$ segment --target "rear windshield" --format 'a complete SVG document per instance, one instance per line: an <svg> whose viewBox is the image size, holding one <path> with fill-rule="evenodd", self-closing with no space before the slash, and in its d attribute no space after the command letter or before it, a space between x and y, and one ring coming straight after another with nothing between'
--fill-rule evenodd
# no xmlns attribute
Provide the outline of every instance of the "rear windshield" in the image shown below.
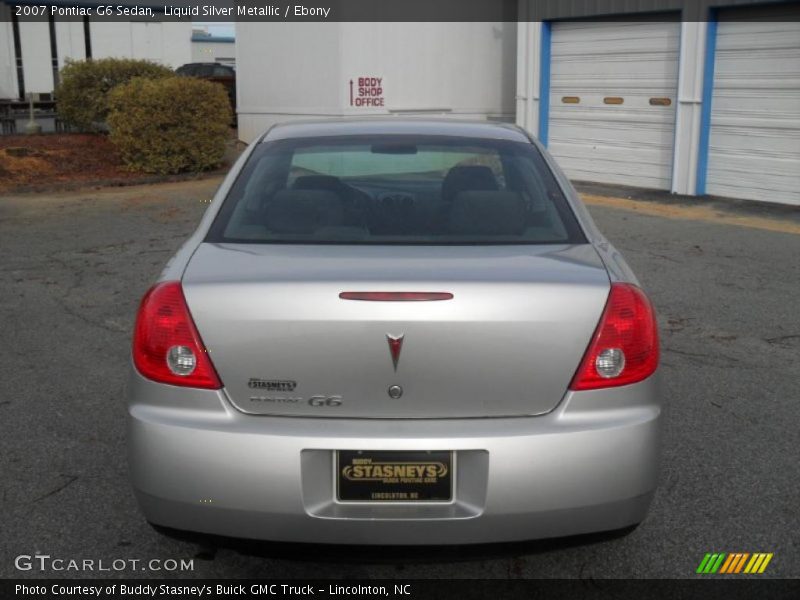
<svg viewBox="0 0 800 600"><path fill-rule="evenodd" d="M538 149L531 144L498 140L446 137L399 136L294 139L258 144L230 192L205 241L214 242L249 243L348 244L526 244L585 243L584 238L570 208Z"/></svg>

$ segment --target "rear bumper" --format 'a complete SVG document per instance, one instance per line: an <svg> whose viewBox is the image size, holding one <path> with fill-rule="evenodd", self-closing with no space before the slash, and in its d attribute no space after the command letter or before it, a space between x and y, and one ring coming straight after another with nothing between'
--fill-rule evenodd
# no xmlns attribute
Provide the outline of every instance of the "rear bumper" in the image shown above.
<svg viewBox="0 0 800 600"><path fill-rule="evenodd" d="M657 483L660 411L656 377L622 388L569 394L556 410L544 416L490 419L428 420L307 419L243 415L231 406L222 392L188 390L154 383L132 374L128 426L131 479L140 505L148 521L172 528L228 536L281 541L347 544L454 544L511 541L561 536L622 528L643 520ZM333 456L335 450L455 450L456 456L456 499L450 504L404 505L341 504L334 500Z"/></svg>

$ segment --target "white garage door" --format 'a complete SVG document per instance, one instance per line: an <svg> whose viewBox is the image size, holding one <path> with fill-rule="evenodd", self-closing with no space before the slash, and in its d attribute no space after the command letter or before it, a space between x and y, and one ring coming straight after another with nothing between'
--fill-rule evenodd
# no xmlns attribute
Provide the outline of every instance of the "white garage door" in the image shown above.
<svg viewBox="0 0 800 600"><path fill-rule="evenodd" d="M722 21L718 24L706 193L717 195L800 205L800 23L794 21L778 22L748 22Z"/></svg>
<svg viewBox="0 0 800 600"><path fill-rule="evenodd" d="M551 42L550 114L548 147L571 178L577 180L629 185L658 189L670 189L671 178L678 71L680 22L623 23L619 22L596 22L592 23L553 23Z"/></svg>

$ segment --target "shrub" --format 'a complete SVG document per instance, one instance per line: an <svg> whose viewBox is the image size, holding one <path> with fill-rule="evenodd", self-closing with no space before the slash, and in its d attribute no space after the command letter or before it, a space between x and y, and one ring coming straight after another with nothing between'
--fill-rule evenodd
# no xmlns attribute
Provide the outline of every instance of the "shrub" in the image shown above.
<svg viewBox="0 0 800 600"><path fill-rule="evenodd" d="M161 78L175 75L171 69L146 60L106 58L97 60L79 61L68 61L60 73L60 82L56 90L59 116L66 121L82 130L89 131L103 131L108 112L108 94L115 86L129 82L133 77Z"/></svg>
<svg viewBox="0 0 800 600"><path fill-rule="evenodd" d="M220 84L198 79L178 76L161 79L149 79L137 78L117 87L110 93L108 122L111 133L111 140L128 166L134 170L162 174L204 170L218 165L223 157L231 119L231 110L226 91Z"/></svg>

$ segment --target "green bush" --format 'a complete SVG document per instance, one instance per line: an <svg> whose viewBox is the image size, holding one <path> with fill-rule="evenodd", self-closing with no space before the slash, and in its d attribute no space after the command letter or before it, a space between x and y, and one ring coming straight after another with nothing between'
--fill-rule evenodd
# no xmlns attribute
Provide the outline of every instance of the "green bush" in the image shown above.
<svg viewBox="0 0 800 600"><path fill-rule="evenodd" d="M60 82L56 90L57 107L60 117L83 131L103 131L108 112L108 94L115 86L129 82L133 77L158 78L175 76L171 69L146 60L106 58L97 60L79 61L68 61L60 73Z"/></svg>
<svg viewBox="0 0 800 600"><path fill-rule="evenodd" d="M220 84L194 78L176 77L160 79L137 78L117 87L110 93L108 122L112 141L129 167L134 170L162 174L205 170L219 165L223 157L232 114L226 91Z"/></svg>

